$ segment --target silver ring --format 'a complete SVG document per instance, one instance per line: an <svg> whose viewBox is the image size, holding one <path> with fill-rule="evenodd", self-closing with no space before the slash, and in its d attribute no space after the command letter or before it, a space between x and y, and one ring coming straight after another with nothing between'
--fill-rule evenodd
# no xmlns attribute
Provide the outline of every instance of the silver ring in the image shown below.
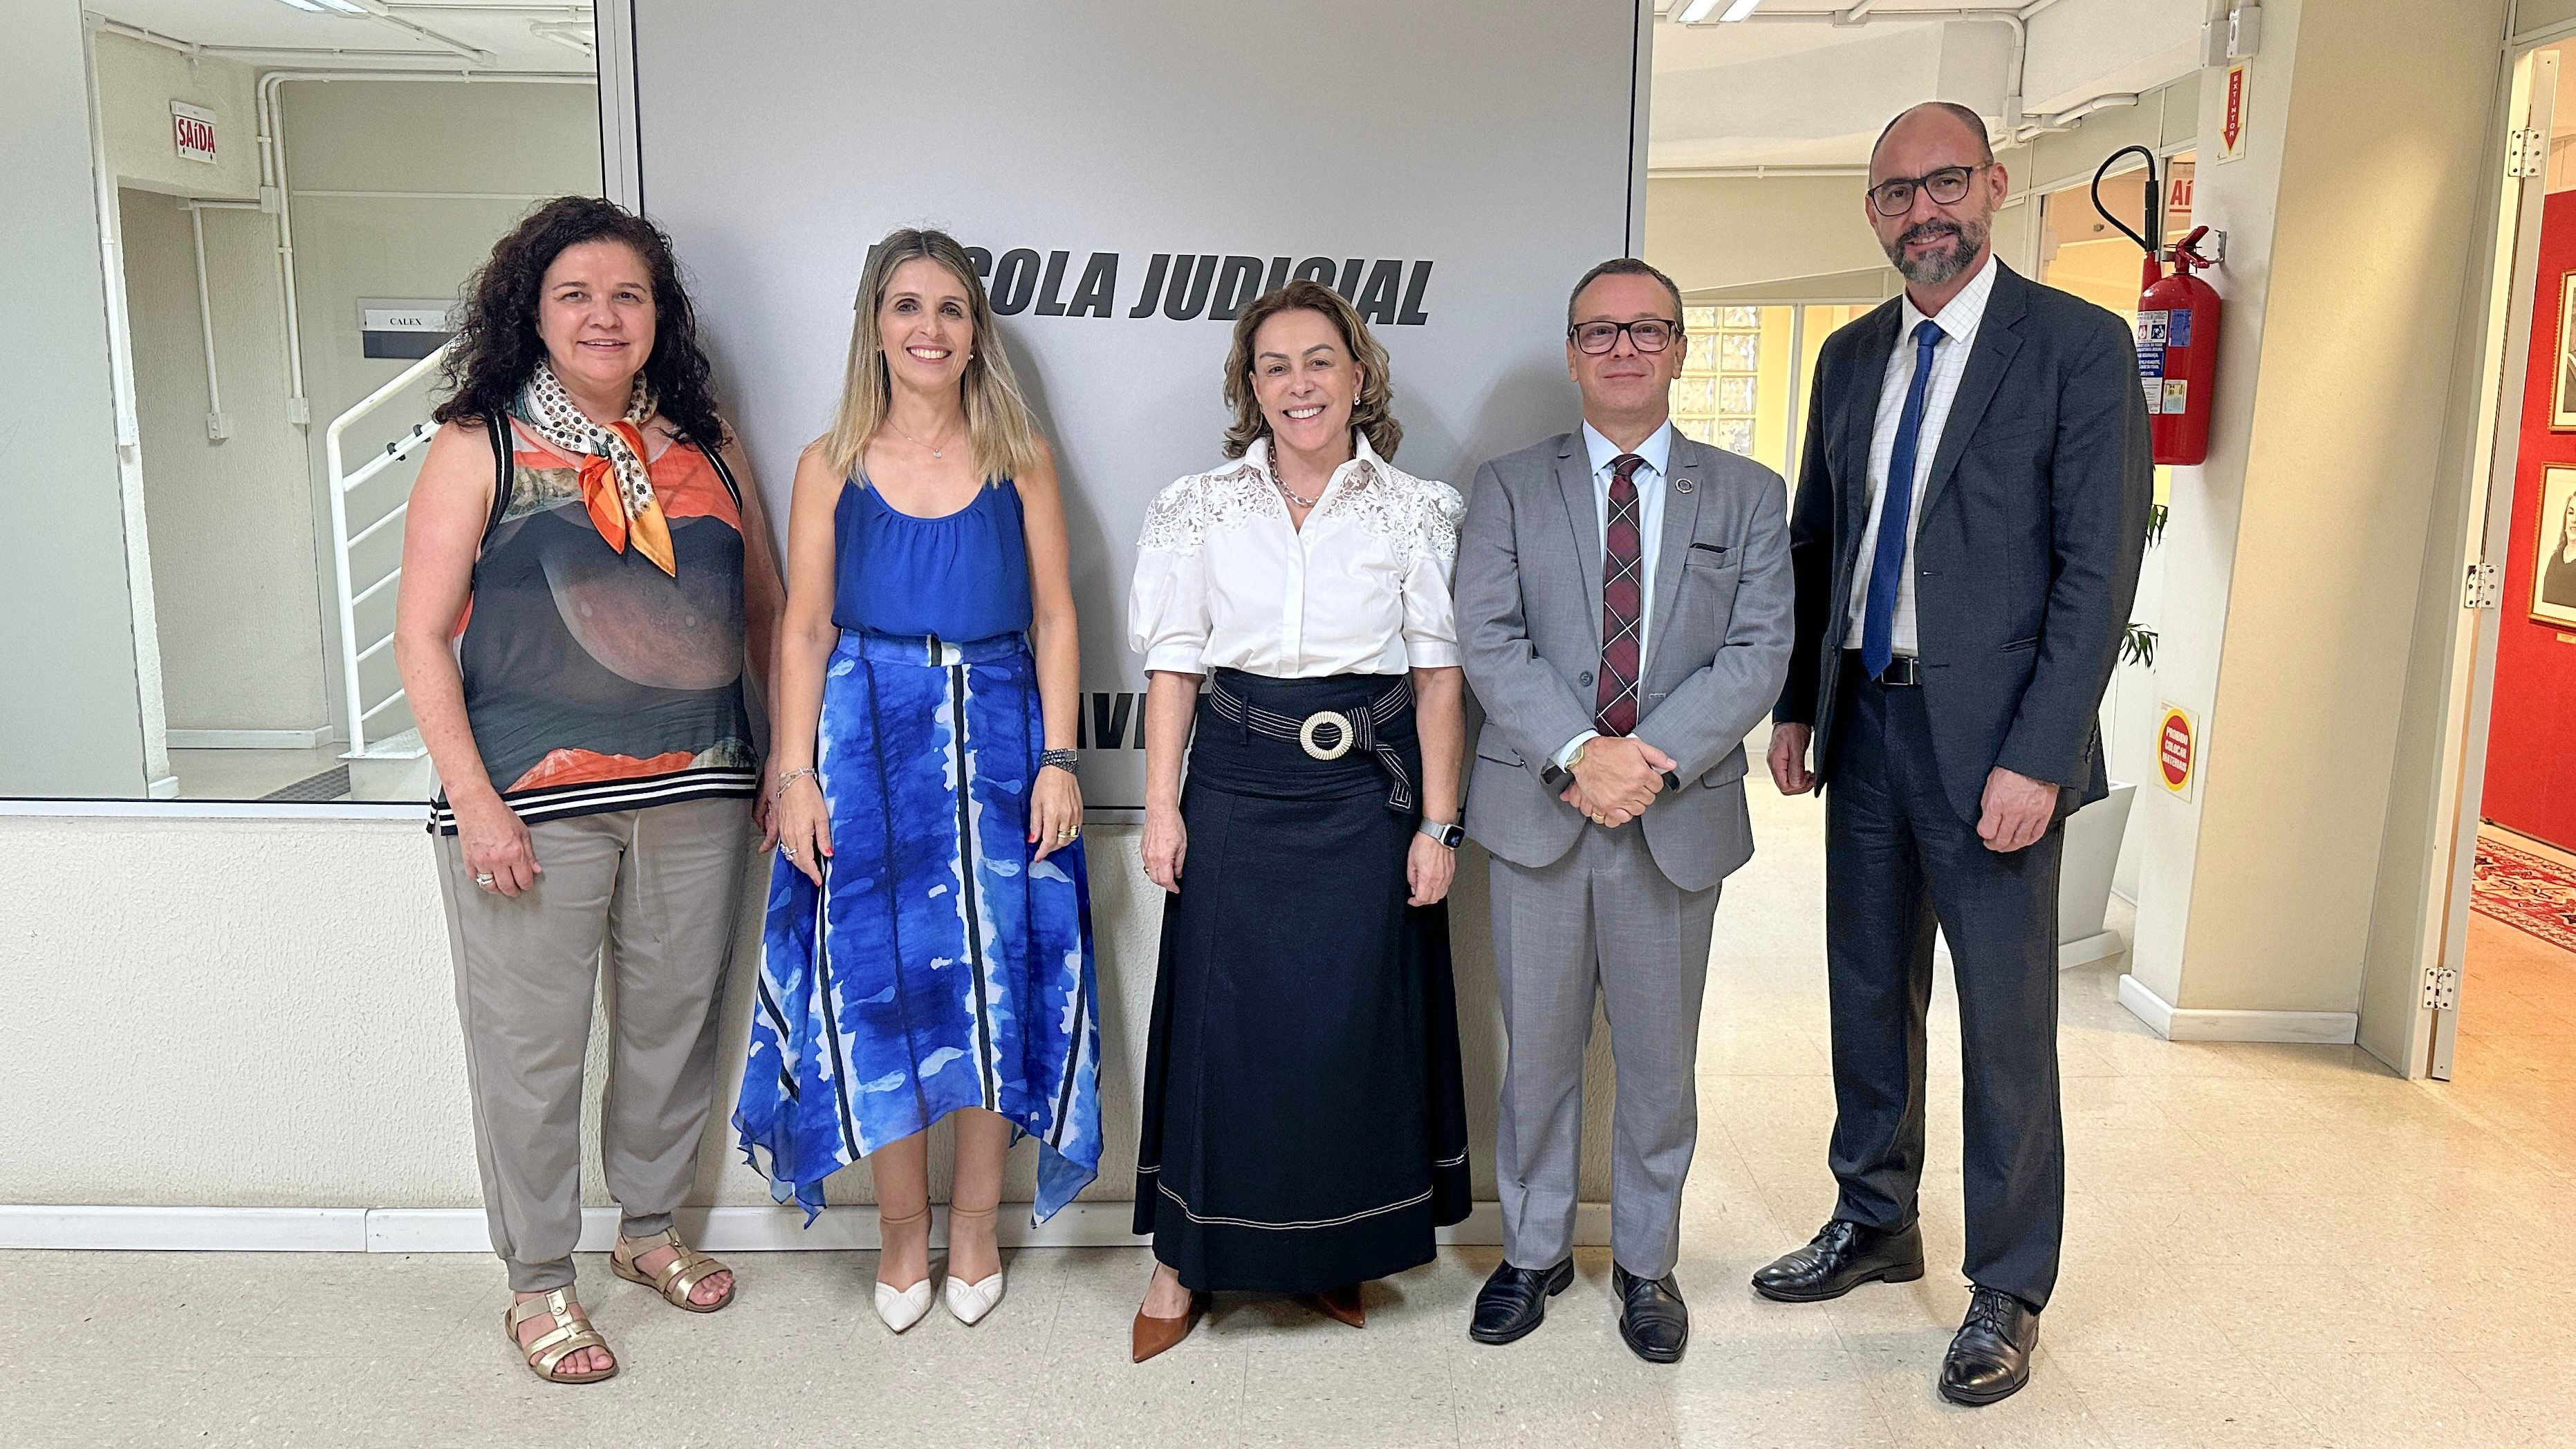
<svg viewBox="0 0 2576 1449"><path fill-rule="evenodd" d="M482 887L490 887L496 884L496 877L489 873L478 873L474 878L475 883Z"/></svg>
<svg viewBox="0 0 2576 1449"><path fill-rule="evenodd" d="M795 847L782 844L779 848L781 855L792 862L798 858L798 852Z"/></svg>
<svg viewBox="0 0 2576 1449"><path fill-rule="evenodd" d="M1323 710L1308 716L1300 726L1299 741L1305 753L1319 761L1335 760L1347 753L1357 736L1352 721L1340 711ZM1329 747L1318 745L1317 738L1319 729L1328 725L1338 731L1337 741Z"/></svg>

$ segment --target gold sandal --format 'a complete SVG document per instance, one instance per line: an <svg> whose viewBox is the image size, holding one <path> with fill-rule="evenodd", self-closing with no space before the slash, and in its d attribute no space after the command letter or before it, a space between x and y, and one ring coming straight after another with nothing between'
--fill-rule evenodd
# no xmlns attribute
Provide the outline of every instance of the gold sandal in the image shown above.
<svg viewBox="0 0 2576 1449"><path fill-rule="evenodd" d="M608 1350L607 1342L593 1329L580 1305L570 1299L567 1291L558 1289L514 1304L504 1313L504 1334L515 1350L520 1352L531 1371L547 1382L562 1384L594 1383L612 1377L619 1371L614 1363L607 1370L589 1370L576 1373L556 1373L557 1366L569 1355L585 1349ZM527 1319L551 1314L557 1326L529 1343L521 1344L516 1331Z"/></svg>
<svg viewBox="0 0 2576 1449"><path fill-rule="evenodd" d="M655 1289L670 1304L691 1312L712 1313L729 1305L735 1295L730 1285L723 1297L712 1303L697 1303L690 1298L694 1288L716 1273L732 1271L719 1261L684 1244L674 1228L666 1228L662 1233L642 1239L620 1238L612 1251L612 1269L618 1277ZM674 1250L674 1256L650 1274L636 1266L636 1260L664 1245ZM649 1245L630 1253L630 1245L637 1243Z"/></svg>

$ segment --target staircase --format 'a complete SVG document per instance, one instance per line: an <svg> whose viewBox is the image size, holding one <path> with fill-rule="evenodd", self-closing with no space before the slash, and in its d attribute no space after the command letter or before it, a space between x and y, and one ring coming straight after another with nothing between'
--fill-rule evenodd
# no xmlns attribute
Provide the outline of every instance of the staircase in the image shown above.
<svg viewBox="0 0 2576 1449"><path fill-rule="evenodd" d="M402 500L351 532L351 494L427 446L436 426L424 417L354 469L346 466L343 437L350 425L407 392L442 361L444 346L407 369L333 420L326 432L325 449L329 481L348 744L342 758L349 768L352 801L426 801L433 787L427 750L417 729L407 727L370 739L369 724L398 707L409 714L400 684L371 702L367 696L362 666L392 646L391 624L362 636L358 610L392 587L400 577L400 565L368 571L354 560L354 550L384 530L396 541L409 499ZM389 612L381 607L372 612L381 618Z"/></svg>

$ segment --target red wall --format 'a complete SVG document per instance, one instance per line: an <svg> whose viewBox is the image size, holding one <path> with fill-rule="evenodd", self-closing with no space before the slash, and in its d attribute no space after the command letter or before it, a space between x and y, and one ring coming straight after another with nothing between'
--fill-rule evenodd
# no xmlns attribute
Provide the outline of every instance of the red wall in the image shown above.
<svg viewBox="0 0 2576 1449"><path fill-rule="evenodd" d="M2557 356L2559 299L2563 275L2576 269L2576 191L2546 199L2515 487L2512 538L2506 571L2482 813L2488 821L2565 848L2576 849L2576 643L2562 642L2560 628L2530 619L2543 465L2576 465L2576 432L2551 432L2551 385Z"/></svg>

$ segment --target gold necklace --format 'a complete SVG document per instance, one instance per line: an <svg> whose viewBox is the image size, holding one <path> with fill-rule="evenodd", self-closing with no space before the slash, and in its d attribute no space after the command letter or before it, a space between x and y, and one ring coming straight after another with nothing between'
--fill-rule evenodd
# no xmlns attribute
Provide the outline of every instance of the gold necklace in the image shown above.
<svg viewBox="0 0 2576 1449"><path fill-rule="evenodd" d="M1319 504L1323 489L1313 498L1308 498L1293 491L1285 483L1278 466L1278 441L1274 435L1265 458L1269 479L1277 490L1288 500L1300 508L1311 511ZM1331 485L1328 477L1326 489Z"/></svg>

